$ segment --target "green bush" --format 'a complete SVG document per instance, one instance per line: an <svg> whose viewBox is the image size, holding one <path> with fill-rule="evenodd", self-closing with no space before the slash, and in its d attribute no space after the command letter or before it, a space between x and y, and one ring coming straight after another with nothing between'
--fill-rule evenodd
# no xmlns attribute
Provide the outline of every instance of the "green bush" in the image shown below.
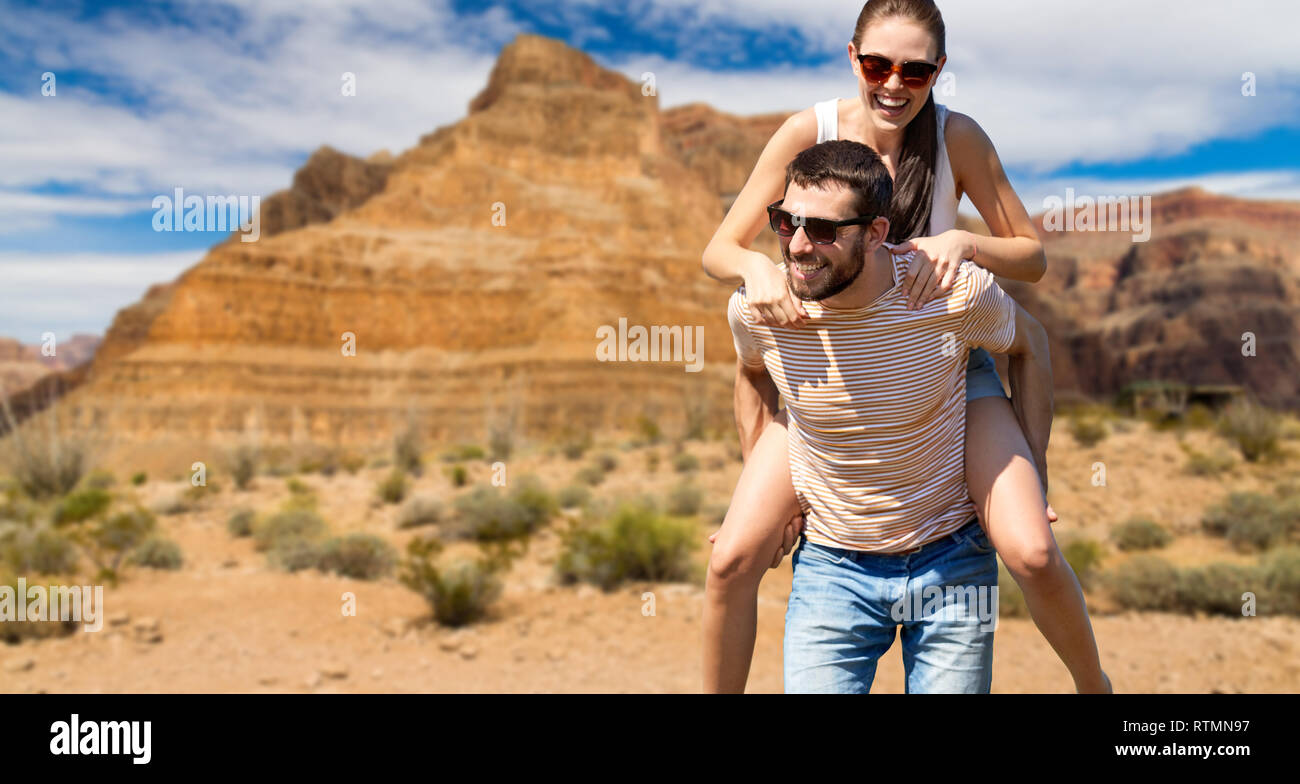
<svg viewBox="0 0 1300 784"><path fill-rule="evenodd" d="M235 511L230 517L227 522L227 529L230 535L237 538L248 537L252 535L255 518L255 514L253 510L246 508L242 508Z"/></svg>
<svg viewBox="0 0 1300 784"><path fill-rule="evenodd" d="M557 511L557 504L534 477L526 476L519 480L508 494L501 493L497 488L481 486L455 500L460 533L481 542L507 540L525 537L550 520Z"/></svg>
<svg viewBox="0 0 1300 784"><path fill-rule="evenodd" d="M598 466L603 472L608 473L614 471L618 466L618 460L616 456L609 452L605 452L596 456L593 463Z"/></svg>
<svg viewBox="0 0 1300 784"><path fill-rule="evenodd" d="M637 417L636 425L636 429L640 438L643 443L652 444L658 443L662 437L662 433L658 424L652 419L644 415Z"/></svg>
<svg viewBox="0 0 1300 784"><path fill-rule="evenodd" d="M379 485L378 490L379 497L386 503L395 504L402 502L408 493L409 487L406 472L400 468L395 467Z"/></svg>
<svg viewBox="0 0 1300 784"><path fill-rule="evenodd" d="M398 516L398 527L404 529L436 524L440 522L443 516L443 504L437 497L426 494L411 496L403 505Z"/></svg>
<svg viewBox="0 0 1300 784"><path fill-rule="evenodd" d="M561 451L568 460L575 461L581 459L591 445L591 439L590 435L585 435L581 437L571 437L564 442L561 447Z"/></svg>
<svg viewBox="0 0 1300 784"><path fill-rule="evenodd" d="M419 431L414 425L410 425L397 433L394 438L393 457L393 464L399 469L414 476L420 476L423 470L422 461L423 446Z"/></svg>
<svg viewBox="0 0 1300 784"><path fill-rule="evenodd" d="M153 511L158 514L163 515L175 515L187 513L193 508L193 504L189 499L187 494L183 492L169 494L153 505Z"/></svg>
<svg viewBox="0 0 1300 784"><path fill-rule="evenodd" d="M1264 549L1283 543L1300 527L1300 505L1293 501L1279 501L1274 497L1254 492L1237 492L1229 495L1226 500L1209 508L1203 517L1202 526L1207 533L1227 538L1230 543L1239 550Z"/></svg>
<svg viewBox="0 0 1300 784"><path fill-rule="evenodd" d="M152 535L156 527L156 519L152 513L145 509L137 507L131 510L118 513L99 523L89 531L87 538L88 550L99 571L99 576L114 581L122 561L137 547Z"/></svg>
<svg viewBox="0 0 1300 784"><path fill-rule="evenodd" d="M1208 534L1215 536L1226 536L1234 521L1242 517L1268 517L1274 513L1276 501L1272 498L1256 492L1233 492L1224 500L1208 508L1202 518L1202 528Z"/></svg>
<svg viewBox="0 0 1300 784"><path fill-rule="evenodd" d="M89 447L82 433L76 433L60 427L53 411L47 413L44 420L46 424L44 432L38 433L16 426L6 399L0 400L0 413L3 413L8 433L6 439L11 445L11 473L24 493L30 498L38 500L66 495L78 486L87 468Z"/></svg>
<svg viewBox="0 0 1300 784"><path fill-rule="evenodd" d="M667 501L667 510L669 514L680 516L689 516L698 514L703 500L703 492L700 488L689 483L685 482L674 487L669 493Z"/></svg>
<svg viewBox="0 0 1300 784"><path fill-rule="evenodd" d="M1185 449L1188 458L1184 468L1185 472L1194 476L1211 477L1221 477L1229 472L1235 465L1235 460L1229 455L1208 455L1192 449Z"/></svg>
<svg viewBox="0 0 1300 784"><path fill-rule="evenodd" d="M344 454L340 459L340 466L350 475L356 475L361 469L365 467L366 462L364 457L353 453Z"/></svg>
<svg viewBox="0 0 1300 784"><path fill-rule="evenodd" d="M1251 462L1277 455L1282 423L1281 417L1263 406L1248 402L1231 405L1223 414L1219 422L1219 431L1222 436L1236 444L1245 459Z"/></svg>
<svg viewBox="0 0 1300 784"><path fill-rule="evenodd" d="M1202 404L1196 403L1189 406L1183 416L1183 425L1188 428L1203 430L1213 428L1215 424L1215 416L1213 411L1208 407Z"/></svg>
<svg viewBox="0 0 1300 784"><path fill-rule="evenodd" d="M557 576L564 584L583 581L595 584L608 591L626 580L686 581L692 574L691 552L696 543L694 526L661 515L648 506L624 504L606 523L596 525L589 522L572 526L563 536L562 552L556 563Z"/></svg>
<svg viewBox="0 0 1300 784"><path fill-rule="evenodd" d="M443 455L443 460L447 462L468 461L485 459L487 453L482 447L474 444L463 444L448 450Z"/></svg>
<svg viewBox="0 0 1300 784"><path fill-rule="evenodd" d="M135 565L160 570L177 570L181 568L183 561L181 550L175 542L154 536L144 541L132 552L129 562Z"/></svg>
<svg viewBox="0 0 1300 784"><path fill-rule="evenodd" d="M130 481L133 486L143 486L147 481L147 474L142 471L133 474Z"/></svg>
<svg viewBox="0 0 1300 784"><path fill-rule="evenodd" d="M488 440L488 453L493 460L506 460L513 454L515 443L514 426L512 422L504 421L499 423L494 423L490 428Z"/></svg>
<svg viewBox="0 0 1300 784"><path fill-rule="evenodd" d="M684 452L675 456L673 462L674 470L679 473L690 473L698 470L700 463L699 459L691 453Z"/></svg>
<svg viewBox="0 0 1300 784"><path fill-rule="evenodd" d="M575 484L572 484L560 490L557 496L557 502L559 507L564 508L577 508L585 506L591 499L591 492L587 486Z"/></svg>
<svg viewBox="0 0 1300 784"><path fill-rule="evenodd" d="M1070 432L1074 439L1082 446L1086 448L1092 447L1104 440L1109 434L1107 427L1102 420L1090 417L1073 417L1070 424Z"/></svg>
<svg viewBox="0 0 1300 784"><path fill-rule="evenodd" d="M1111 533L1112 540L1121 551L1128 551L1158 549L1166 547L1173 539L1172 535L1163 527L1148 518L1132 518L1113 529Z"/></svg>
<svg viewBox="0 0 1300 784"><path fill-rule="evenodd" d="M1096 570L1100 565L1104 557L1105 551L1100 542L1086 538L1072 538L1060 545L1062 555L1075 573L1081 585L1085 587L1089 586Z"/></svg>
<svg viewBox="0 0 1300 784"><path fill-rule="evenodd" d="M1174 611L1180 608L1180 575L1178 569L1162 558L1150 555L1138 555L1123 563L1107 575L1106 584L1115 600L1125 609Z"/></svg>
<svg viewBox="0 0 1300 784"><path fill-rule="evenodd" d="M1281 614L1300 615L1300 547L1291 546L1275 550L1266 557L1261 566L1267 593L1260 602L1261 609L1270 614Z"/></svg>
<svg viewBox="0 0 1300 784"><path fill-rule="evenodd" d="M45 526L30 526L14 524L0 524L0 567L6 567L17 575L44 574L69 574L75 571L79 560L78 551L73 541L60 532Z"/></svg>
<svg viewBox="0 0 1300 784"><path fill-rule="evenodd" d="M468 472L465 466L460 464L455 464L446 468L446 473L453 486L458 488L463 487L468 483Z"/></svg>
<svg viewBox="0 0 1300 784"><path fill-rule="evenodd" d="M326 523L315 511L299 509L293 510L281 511L255 523L252 532L255 549L259 551L266 551L272 548L278 541L296 539L315 540L324 536L328 530Z"/></svg>
<svg viewBox="0 0 1300 784"><path fill-rule="evenodd" d="M1249 591L1259 593L1266 586L1262 572L1258 567L1221 563L1213 563L1202 567L1193 567L1180 570L1179 584L1180 592L1179 608L1189 611L1200 611L1208 614L1242 616L1242 593Z"/></svg>
<svg viewBox="0 0 1300 784"><path fill-rule="evenodd" d="M397 561L396 551L384 539L368 534L356 533L340 538L329 539L322 544L317 568L354 579L375 580L390 573Z"/></svg>
<svg viewBox="0 0 1300 784"><path fill-rule="evenodd" d="M259 456L255 447L245 444L235 448L228 457L228 467L232 478L238 490L247 490L252 480L256 474Z"/></svg>
<svg viewBox="0 0 1300 784"><path fill-rule="evenodd" d="M62 525L78 523L100 516L108 509L112 502L112 496L106 490L96 487L90 487L70 493L63 498L54 509L53 520L56 525Z"/></svg>
<svg viewBox="0 0 1300 784"><path fill-rule="evenodd" d="M292 495L303 495L313 493L312 489L300 479L296 477L291 477L286 480L286 487Z"/></svg>
<svg viewBox="0 0 1300 784"><path fill-rule="evenodd" d="M296 572L314 568L320 568L323 551L321 542L316 539L300 536L286 536L286 537L275 540L267 550L268 561L274 567L289 572Z"/></svg>
<svg viewBox="0 0 1300 784"><path fill-rule="evenodd" d="M602 483L606 476L606 472L599 465L593 464L584 467L577 472L574 477L575 481L594 487Z"/></svg>
<svg viewBox="0 0 1300 784"><path fill-rule="evenodd" d="M116 479L112 473L105 470L96 470L87 475L82 481L82 487L105 490L110 488L116 483Z"/></svg>
<svg viewBox="0 0 1300 784"><path fill-rule="evenodd" d="M436 541L416 538L407 545L407 557L402 561L401 582L429 602L438 623L448 626L459 627L483 618L502 592L503 587L500 575L504 562L481 558L477 560L460 559L444 566L435 562L435 557L441 550L441 544Z"/></svg>

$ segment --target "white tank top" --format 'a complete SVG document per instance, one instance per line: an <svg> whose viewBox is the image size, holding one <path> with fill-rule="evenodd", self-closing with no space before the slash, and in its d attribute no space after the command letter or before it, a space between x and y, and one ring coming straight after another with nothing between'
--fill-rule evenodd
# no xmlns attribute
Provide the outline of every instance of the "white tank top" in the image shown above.
<svg viewBox="0 0 1300 784"><path fill-rule="evenodd" d="M956 196L955 185L944 136L948 110L946 106L935 103L936 112L938 143L936 150L935 179L928 236L934 236L956 227L958 201ZM814 105L818 126L818 143L838 139L838 98L820 102Z"/></svg>

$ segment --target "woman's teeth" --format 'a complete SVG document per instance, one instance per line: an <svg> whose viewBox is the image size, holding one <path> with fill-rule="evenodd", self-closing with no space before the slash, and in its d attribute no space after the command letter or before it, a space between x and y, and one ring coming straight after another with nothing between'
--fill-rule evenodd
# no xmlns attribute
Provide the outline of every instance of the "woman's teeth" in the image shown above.
<svg viewBox="0 0 1300 784"><path fill-rule="evenodd" d="M904 98L898 98L875 95L876 105L887 114L896 114L901 113L902 109L910 103L910 99Z"/></svg>

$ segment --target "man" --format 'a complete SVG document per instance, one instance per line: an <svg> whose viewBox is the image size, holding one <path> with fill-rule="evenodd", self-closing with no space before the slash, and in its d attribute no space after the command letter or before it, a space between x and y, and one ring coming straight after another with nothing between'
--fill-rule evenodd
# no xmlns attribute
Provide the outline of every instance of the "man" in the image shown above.
<svg viewBox="0 0 1300 784"><path fill-rule="evenodd" d="M785 198L771 209L792 291L804 301L809 320L801 329L759 326L752 317L741 288L732 297L728 309L739 361L735 403L743 450L749 452L764 427L775 418L778 393L786 402L789 472L806 527L794 558L794 579L786 617L785 686L787 691L868 692L879 657L889 648L900 624L908 691L986 692L990 689L997 575L995 551L978 523L964 476L965 378L968 351L973 345L1010 356L1013 402L1030 444L1046 446L1051 417L1051 374L1044 329L996 284L990 272L963 261L951 292L911 311L902 282L912 254L894 256L885 242L893 180L875 152L861 143L837 139L806 149L790 163Z"/></svg>

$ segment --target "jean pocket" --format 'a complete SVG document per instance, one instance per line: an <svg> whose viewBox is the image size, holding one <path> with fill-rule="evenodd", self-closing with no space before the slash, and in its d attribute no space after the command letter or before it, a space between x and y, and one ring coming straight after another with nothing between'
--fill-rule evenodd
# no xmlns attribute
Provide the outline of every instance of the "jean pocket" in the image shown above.
<svg viewBox="0 0 1300 784"><path fill-rule="evenodd" d="M962 536L965 543L972 549L981 554L987 554L995 552L995 548L992 544L982 527L977 524Z"/></svg>

